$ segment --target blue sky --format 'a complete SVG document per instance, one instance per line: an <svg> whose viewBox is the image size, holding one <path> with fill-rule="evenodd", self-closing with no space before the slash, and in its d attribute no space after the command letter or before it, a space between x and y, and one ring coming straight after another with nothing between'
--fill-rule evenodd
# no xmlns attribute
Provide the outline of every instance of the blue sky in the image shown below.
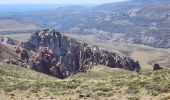
<svg viewBox="0 0 170 100"><path fill-rule="evenodd" d="M127 0L0 0L0 4L99 4L113 2L118 2L125 1Z"/></svg>

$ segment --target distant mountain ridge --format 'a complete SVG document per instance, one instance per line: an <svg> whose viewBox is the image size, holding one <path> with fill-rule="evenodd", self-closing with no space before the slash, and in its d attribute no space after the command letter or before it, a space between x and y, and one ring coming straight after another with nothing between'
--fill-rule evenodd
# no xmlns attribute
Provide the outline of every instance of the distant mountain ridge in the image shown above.
<svg viewBox="0 0 170 100"><path fill-rule="evenodd" d="M19 14L7 15L9 19L13 19L18 21L27 22L31 22L45 28L53 28L58 30L62 32L82 34L91 34L98 39L102 39L106 37L106 40L110 40L114 42L129 43L142 44L149 45L153 47L170 48L170 5L169 0L132 0L128 1L115 3L111 3L105 4L90 8L71 7L65 8L60 8L46 12L41 12L27 13ZM0 18L5 18L3 17L0 16Z"/></svg>
<svg viewBox="0 0 170 100"><path fill-rule="evenodd" d="M33 12L42 11L46 11L55 9L64 7L68 7L70 5L64 4L66 5L62 4L0 4L0 13L20 13Z"/></svg>
<svg viewBox="0 0 170 100"><path fill-rule="evenodd" d="M143 3L148 2L152 3L153 2L170 2L170 0L129 0L132 2L138 2Z"/></svg>

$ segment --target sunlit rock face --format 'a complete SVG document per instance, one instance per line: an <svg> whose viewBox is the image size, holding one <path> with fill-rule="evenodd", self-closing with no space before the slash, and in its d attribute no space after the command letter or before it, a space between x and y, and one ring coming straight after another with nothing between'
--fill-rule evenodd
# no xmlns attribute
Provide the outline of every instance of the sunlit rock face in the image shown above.
<svg viewBox="0 0 170 100"><path fill-rule="evenodd" d="M33 33L31 37L28 41L21 44L21 48L22 47L29 51L33 51L34 53L29 60L31 68L34 70L41 72L61 78L65 78L69 76L70 75L75 74L79 72L84 72L89 68L95 65L99 64L114 68L117 67L117 68L121 68L133 71L139 71L140 67L139 63L135 61L131 58L120 55L116 53L100 49L96 46L88 46L88 44L84 43L80 43L63 35L58 32L54 30L48 29L39 31Z"/></svg>
<svg viewBox="0 0 170 100"><path fill-rule="evenodd" d="M31 37L28 41L29 42L27 42L23 44L21 44L21 46L28 50L32 50L32 51L36 52L39 47L47 47L53 51L53 52L56 56L60 56L63 52L62 49L61 45L62 47L61 41L62 37L61 39L61 34L57 32L56 32L53 30L45 29L47 30L36 31L38 32L33 33Z"/></svg>
<svg viewBox="0 0 170 100"><path fill-rule="evenodd" d="M2 42L6 44L12 45L16 45L15 44L14 40L10 38L5 36L4 38L4 36L0 36L0 42Z"/></svg>

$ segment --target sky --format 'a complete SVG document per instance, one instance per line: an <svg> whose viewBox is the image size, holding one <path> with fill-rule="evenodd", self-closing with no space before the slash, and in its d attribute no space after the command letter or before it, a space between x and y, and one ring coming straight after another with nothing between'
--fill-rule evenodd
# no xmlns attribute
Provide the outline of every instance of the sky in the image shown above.
<svg viewBox="0 0 170 100"><path fill-rule="evenodd" d="M116 2L127 1L125 0L0 0L0 4L100 4L105 3Z"/></svg>

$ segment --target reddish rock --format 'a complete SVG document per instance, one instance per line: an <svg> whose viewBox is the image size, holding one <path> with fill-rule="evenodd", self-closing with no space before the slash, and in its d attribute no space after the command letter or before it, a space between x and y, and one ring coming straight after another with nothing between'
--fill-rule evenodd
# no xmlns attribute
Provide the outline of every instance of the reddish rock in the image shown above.
<svg viewBox="0 0 170 100"><path fill-rule="evenodd" d="M137 71L137 73L140 69L140 66L138 62L133 60L132 58L123 56L116 53L100 49L96 46L92 46L92 47L88 46L88 44L82 44L74 40L62 35L54 30L46 29L47 30L38 31L32 34L31 38L26 42L21 44L21 47L24 48L29 51L33 51L36 53L35 54L31 56L30 61L31 68L34 70L41 72L61 78L64 78L72 74L75 74L81 71L86 71L90 66L95 65L99 64L114 68L121 68L133 71ZM21 54L26 54L24 53L23 53L21 50ZM23 58L22 55L21 58Z"/></svg>
<svg viewBox="0 0 170 100"><path fill-rule="evenodd" d="M19 59L24 62L27 62L28 64L29 56L28 52L24 49L20 47L15 47L15 53L18 54Z"/></svg>

